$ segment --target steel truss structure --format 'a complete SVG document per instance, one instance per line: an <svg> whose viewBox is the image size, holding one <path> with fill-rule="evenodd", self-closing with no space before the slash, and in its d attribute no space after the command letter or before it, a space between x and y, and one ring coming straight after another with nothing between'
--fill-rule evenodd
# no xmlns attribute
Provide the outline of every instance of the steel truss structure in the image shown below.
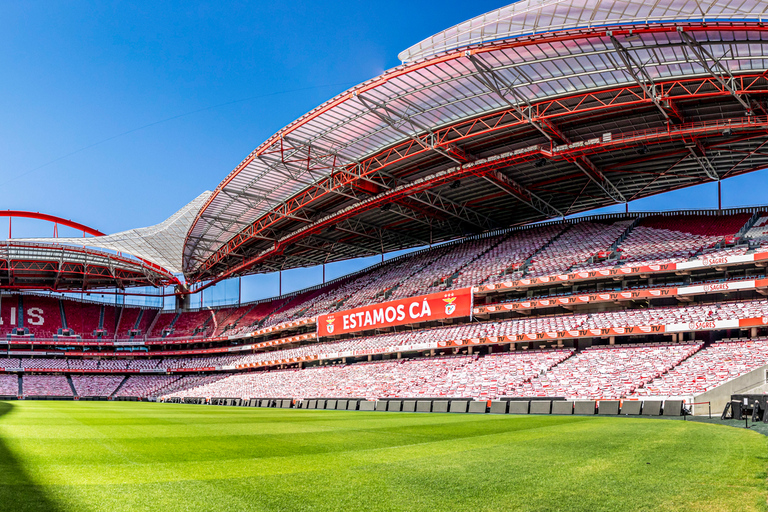
<svg viewBox="0 0 768 512"><path fill-rule="evenodd" d="M188 281L209 283L241 274L312 265L429 244L485 231L573 214L689 186L723 179L767 167L768 32L762 21L768 6L753 0L723 6L691 0L657 2L649 6L639 1L579 2L572 0L524 0L438 34L401 54L404 64L339 95L289 125L256 149L221 183L199 211L187 235L182 264ZM694 17L685 9L699 9Z"/></svg>
<svg viewBox="0 0 768 512"><path fill-rule="evenodd" d="M147 262L89 249L47 243L43 244L12 241L0 242L0 289L45 289L51 291L84 291L108 288L124 289L139 286L161 286L178 284L178 280L165 269Z"/></svg>

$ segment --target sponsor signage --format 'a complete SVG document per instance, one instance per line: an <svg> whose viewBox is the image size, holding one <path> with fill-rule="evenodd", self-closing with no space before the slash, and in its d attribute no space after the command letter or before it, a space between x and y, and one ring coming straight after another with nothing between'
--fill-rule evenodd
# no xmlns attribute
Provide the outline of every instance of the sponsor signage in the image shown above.
<svg viewBox="0 0 768 512"><path fill-rule="evenodd" d="M319 337L417 323L449 318L457 318L471 316L472 308L472 288L459 289L371 305L340 312L318 316L317 327Z"/></svg>

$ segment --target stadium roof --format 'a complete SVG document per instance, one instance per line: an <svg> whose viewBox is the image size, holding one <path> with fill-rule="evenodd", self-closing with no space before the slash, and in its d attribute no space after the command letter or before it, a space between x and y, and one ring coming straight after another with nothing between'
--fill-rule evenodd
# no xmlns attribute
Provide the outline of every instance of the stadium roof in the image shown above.
<svg viewBox="0 0 768 512"><path fill-rule="evenodd" d="M768 152L760 151L767 142L768 34L762 23L768 5L762 2L637 1L542 1L520 2L469 21L424 41L400 54L406 63L339 95L285 127L251 153L215 190L194 220L184 248L183 267L188 280L195 281L316 264L428 244L503 227L568 215L768 167Z"/></svg>
<svg viewBox="0 0 768 512"><path fill-rule="evenodd" d="M706 1L694 0L656 1L553 0L535 1L520 1L471 19L424 40L399 54L399 59L404 62L410 62L463 46L528 35L568 29L602 27L615 25L730 21L734 20L762 22L768 18L768 4L761 0Z"/></svg>
<svg viewBox="0 0 768 512"><path fill-rule="evenodd" d="M83 238L55 238L15 239L16 243L23 241L39 244L53 244L57 246L72 246L114 250L121 253L126 253L158 266L167 271L175 273L181 273L183 247L186 234L200 208L211 195L211 191L206 191L164 221L154 226L133 229L113 234Z"/></svg>
<svg viewBox="0 0 768 512"><path fill-rule="evenodd" d="M166 270L151 263L88 248L48 243L37 243L9 240L0 243L0 286L4 289L28 289L58 291L72 290L85 291L97 289L116 288L122 289L139 286L160 286L178 284L178 280Z"/></svg>

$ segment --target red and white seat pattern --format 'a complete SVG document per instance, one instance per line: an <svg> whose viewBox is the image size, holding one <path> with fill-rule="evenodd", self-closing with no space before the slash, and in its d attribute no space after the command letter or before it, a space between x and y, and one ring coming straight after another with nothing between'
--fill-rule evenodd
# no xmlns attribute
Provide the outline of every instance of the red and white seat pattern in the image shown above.
<svg viewBox="0 0 768 512"><path fill-rule="evenodd" d="M0 374L0 395L5 396L17 396L18 392L18 378L16 375L8 374Z"/></svg>
<svg viewBox="0 0 768 512"><path fill-rule="evenodd" d="M72 390L65 376L59 375L23 375L23 394L25 397L30 396L73 396Z"/></svg>
<svg viewBox="0 0 768 512"><path fill-rule="evenodd" d="M745 318L754 318L768 315L768 300L735 302L679 307L658 308L639 310L627 310L602 313L590 315L584 324L584 328L599 328L635 326L660 325L723 320L731 320Z"/></svg>
<svg viewBox="0 0 768 512"><path fill-rule="evenodd" d="M574 350L568 349L558 350L536 350L496 354L492 354L477 358L473 363L449 372L444 379L445 383L441 393L451 397L469 397L483 399L494 399L504 396L516 396L516 389L532 378L560 363L572 355Z"/></svg>
<svg viewBox="0 0 768 512"><path fill-rule="evenodd" d="M123 376L91 376L73 375L71 378L76 391L77 395L81 397L88 396L111 396L123 380Z"/></svg>
<svg viewBox="0 0 768 512"><path fill-rule="evenodd" d="M164 397L182 397L187 396L251 398L256 397L347 397L351 398L414 397L470 397L488 399L514 394L514 389L527 380L570 356L572 350L543 350L489 355L481 358L463 355L409 360L394 360L346 365L327 366L308 369L238 374L191 388L178 389Z"/></svg>
<svg viewBox="0 0 768 512"><path fill-rule="evenodd" d="M768 213L762 213L752 226L744 235L745 237L761 243L768 243Z"/></svg>
<svg viewBox="0 0 768 512"><path fill-rule="evenodd" d="M128 377L123 385L117 391L114 396L117 397L140 397L159 396L162 391L182 379L182 377L177 375L138 375Z"/></svg>
<svg viewBox="0 0 768 512"><path fill-rule="evenodd" d="M500 281L518 278L522 276L521 265L538 250L563 230L563 224L553 224L514 232L500 243L461 269L460 274L453 282L452 288L459 288L481 284L486 282L493 283Z"/></svg>
<svg viewBox="0 0 768 512"><path fill-rule="evenodd" d="M632 221L621 221L610 225L598 223L585 222L577 223L532 259L527 275L529 277L537 277L561 274L573 267L586 262L591 257L602 251L608 251L612 245L627 228Z"/></svg>
<svg viewBox="0 0 768 512"><path fill-rule="evenodd" d="M727 341L715 343L686 360L665 374L658 377L635 392L635 396L662 396L669 397L690 396L704 392L742 375L768 364L768 339L763 339Z"/></svg>
<svg viewBox="0 0 768 512"><path fill-rule="evenodd" d="M700 349L701 342L687 344L655 344L609 347L591 347L566 360L549 371L523 384L515 390L520 396L543 397L547 396L574 399L617 399L629 396L638 388L663 374Z"/></svg>

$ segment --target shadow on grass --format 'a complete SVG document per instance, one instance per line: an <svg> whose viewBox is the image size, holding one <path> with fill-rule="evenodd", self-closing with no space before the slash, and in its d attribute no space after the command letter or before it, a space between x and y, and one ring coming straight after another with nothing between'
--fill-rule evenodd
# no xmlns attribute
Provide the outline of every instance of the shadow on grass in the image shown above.
<svg viewBox="0 0 768 512"><path fill-rule="evenodd" d="M47 497L42 487L35 484L30 478L18 460L8 448L0 436L0 510L11 510L15 512L27 511L58 512L62 510ZM14 407L12 403L0 401L0 419L11 412Z"/></svg>

